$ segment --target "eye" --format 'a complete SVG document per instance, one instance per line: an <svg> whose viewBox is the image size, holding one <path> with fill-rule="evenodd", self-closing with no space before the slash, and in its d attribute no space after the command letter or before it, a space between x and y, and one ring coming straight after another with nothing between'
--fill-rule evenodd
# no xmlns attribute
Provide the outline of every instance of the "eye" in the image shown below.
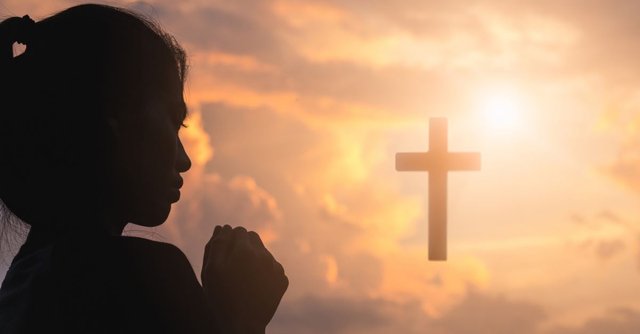
<svg viewBox="0 0 640 334"><path fill-rule="evenodd" d="M178 102L170 103L171 106L169 110L173 123L179 131L180 128L185 128L189 127L185 124L185 120L187 115L187 109L185 104L182 100Z"/></svg>

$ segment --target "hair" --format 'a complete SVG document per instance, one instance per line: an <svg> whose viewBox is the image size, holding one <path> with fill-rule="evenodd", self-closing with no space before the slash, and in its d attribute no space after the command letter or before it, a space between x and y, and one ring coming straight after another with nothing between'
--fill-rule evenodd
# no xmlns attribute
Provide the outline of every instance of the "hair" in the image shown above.
<svg viewBox="0 0 640 334"><path fill-rule="evenodd" d="M21 220L32 226L63 223L72 214L85 214L99 206L106 200L102 191L108 187L107 169L110 155L109 119L116 117L136 117L137 112L148 98L160 95L182 93L187 69L185 52L173 38L152 21L128 10L104 5L86 4L69 8L36 23L27 16L10 18L0 22L0 198L8 210ZM26 44L26 52L14 57L12 50L14 42ZM11 215L4 214L5 225L10 223Z"/></svg>

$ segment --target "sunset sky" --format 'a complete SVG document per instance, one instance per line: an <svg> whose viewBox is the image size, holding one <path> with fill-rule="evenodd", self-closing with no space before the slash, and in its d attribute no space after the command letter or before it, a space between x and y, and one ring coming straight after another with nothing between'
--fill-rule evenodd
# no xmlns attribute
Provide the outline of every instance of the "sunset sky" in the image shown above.
<svg viewBox="0 0 640 334"><path fill-rule="evenodd" d="M199 274L204 246L216 224L241 225L259 232L276 258L284 265L291 284L267 333L374 333L583 334L640 332L640 32L639 1L547 0L516 1L250 0L161 0L144 2L112 1L102 3L133 9L158 21L187 51L191 66L185 95L191 112L181 136L194 163L187 175L183 195L165 225L149 230L130 226L128 234L177 244L186 254ZM450 150L482 152L482 171L449 173L449 261L427 261L427 173L395 171L395 152L427 151L430 117L448 117ZM0 17L29 15L37 21L80 1L0 0Z"/></svg>

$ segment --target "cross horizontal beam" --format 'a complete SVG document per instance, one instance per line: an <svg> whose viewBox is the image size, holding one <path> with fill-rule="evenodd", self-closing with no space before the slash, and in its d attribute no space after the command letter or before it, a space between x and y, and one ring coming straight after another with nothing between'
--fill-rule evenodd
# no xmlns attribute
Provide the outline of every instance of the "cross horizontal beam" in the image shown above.
<svg viewBox="0 0 640 334"><path fill-rule="evenodd" d="M396 171L430 171L434 170L461 171L480 170L481 166L481 153L471 152L436 153L430 152L419 153L412 152L408 153L396 153Z"/></svg>

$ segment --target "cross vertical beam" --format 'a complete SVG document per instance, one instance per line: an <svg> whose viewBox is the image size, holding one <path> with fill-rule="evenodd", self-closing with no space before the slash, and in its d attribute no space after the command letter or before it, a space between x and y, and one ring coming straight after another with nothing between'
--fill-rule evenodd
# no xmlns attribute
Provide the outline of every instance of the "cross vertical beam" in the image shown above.
<svg viewBox="0 0 640 334"><path fill-rule="evenodd" d="M448 131L446 118L435 118L430 120L429 139L429 153L434 161L434 166L429 170L428 177L429 186L428 189L428 210L429 260L446 260L447 256L447 221L448 183L447 172L445 164L439 164L438 161L445 162L448 149Z"/></svg>
<svg viewBox="0 0 640 334"><path fill-rule="evenodd" d="M429 139L429 152L396 153L396 171L428 171L429 191L428 211L429 225L429 261L443 261L447 259L447 197L448 181L447 177L448 171L475 170L480 170L480 153L456 153L448 152L448 131L446 118L431 118L430 122Z"/></svg>

